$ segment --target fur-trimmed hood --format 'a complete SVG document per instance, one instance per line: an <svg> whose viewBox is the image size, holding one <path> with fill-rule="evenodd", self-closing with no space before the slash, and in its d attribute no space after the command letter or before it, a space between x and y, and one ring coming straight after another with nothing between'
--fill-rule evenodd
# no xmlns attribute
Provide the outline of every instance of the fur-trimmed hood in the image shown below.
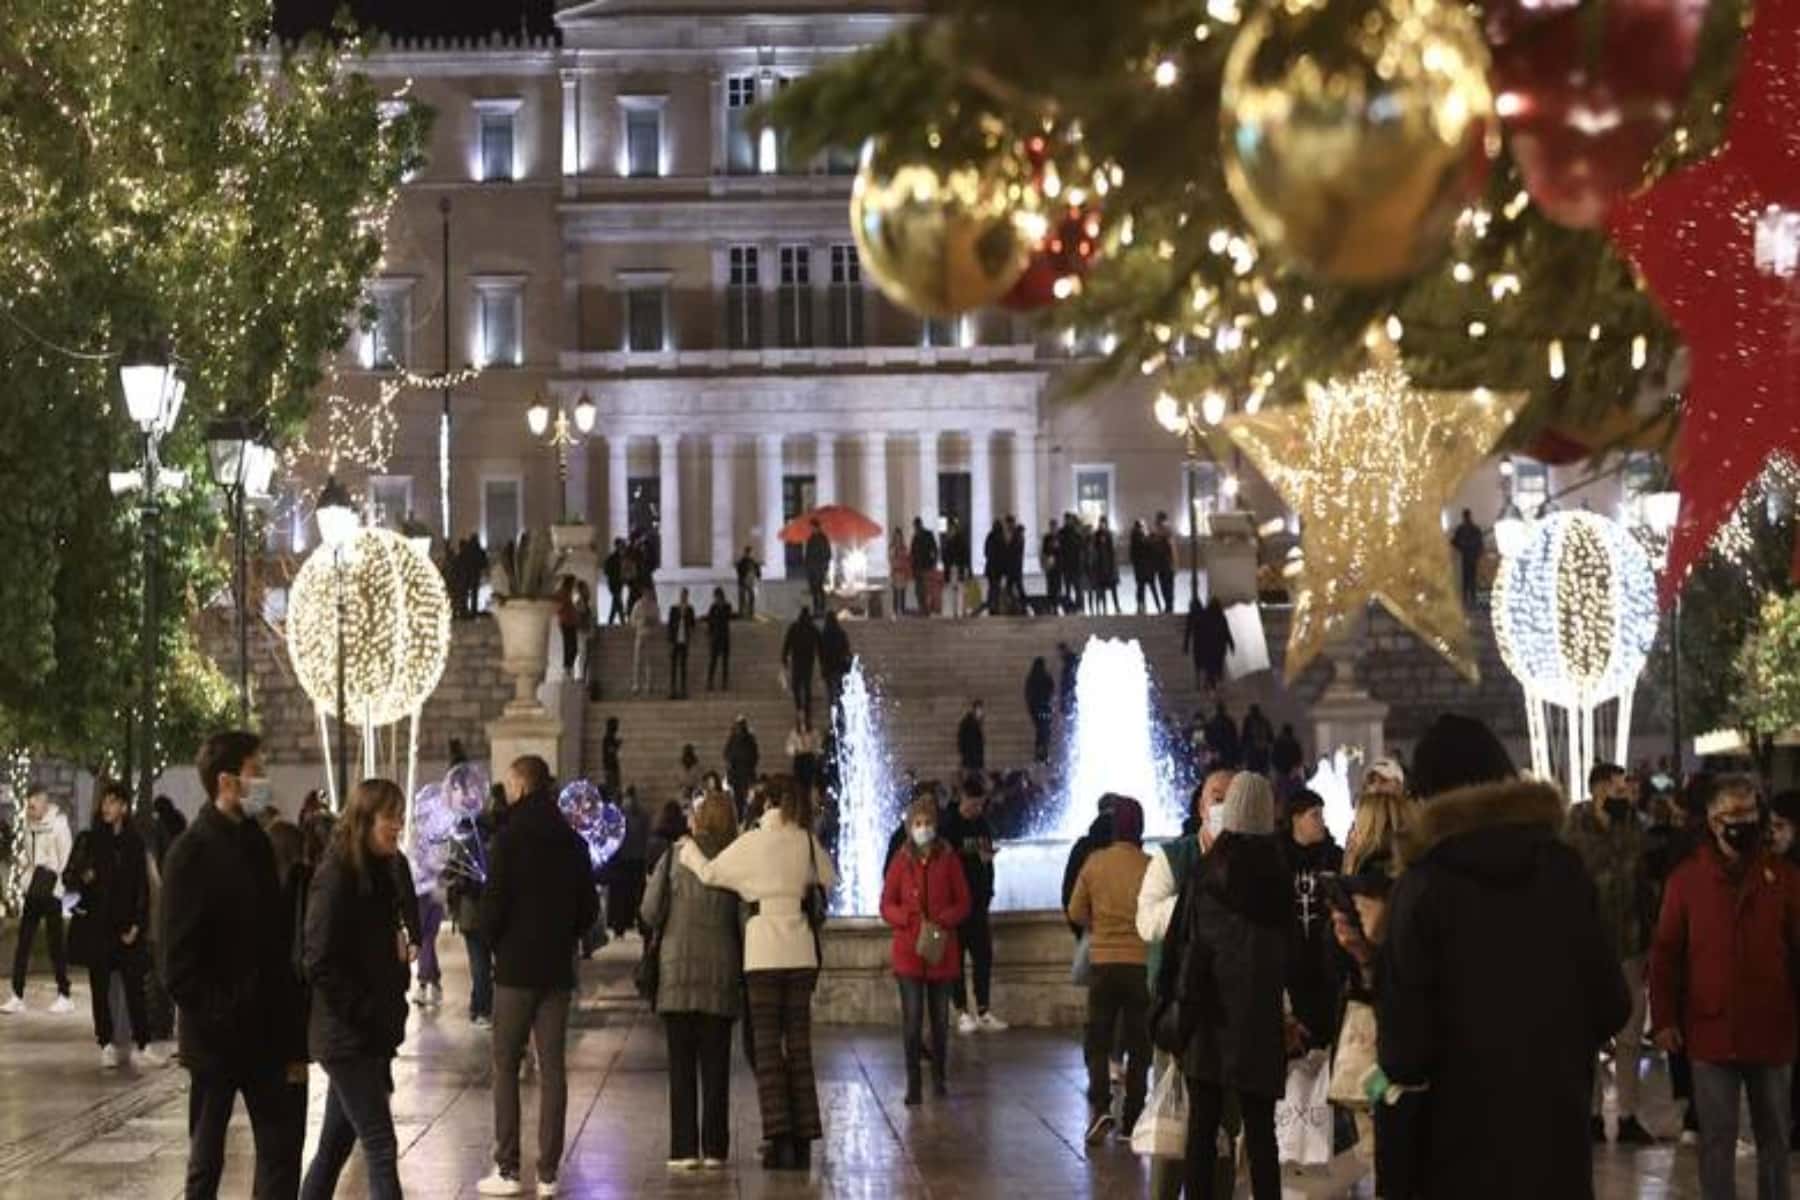
<svg viewBox="0 0 1800 1200"><path fill-rule="evenodd" d="M1409 828L1396 836L1396 855L1402 870L1428 858L1456 871L1502 880L1528 873L1541 843L1555 840L1565 824L1567 808L1561 791L1551 784L1520 779L1472 786L1445 793L1418 805Z"/></svg>

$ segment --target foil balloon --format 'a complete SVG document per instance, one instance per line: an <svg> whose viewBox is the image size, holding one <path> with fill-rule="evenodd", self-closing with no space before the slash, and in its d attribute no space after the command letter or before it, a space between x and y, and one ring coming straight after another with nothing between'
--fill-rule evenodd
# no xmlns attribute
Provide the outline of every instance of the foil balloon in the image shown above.
<svg viewBox="0 0 1800 1200"><path fill-rule="evenodd" d="M924 162L884 163L877 143L866 146L850 200L850 224L862 267L890 300L921 316L948 317L991 304L1007 293L1020 278L1046 234L1041 195L1018 160L1003 152L981 166L942 167Z"/></svg>
<svg viewBox="0 0 1800 1200"><path fill-rule="evenodd" d="M1240 32L1223 67L1222 156L1228 188L1258 239L1319 278L1354 285L1376 284L1414 274L1444 250L1462 209L1478 197L1501 146L1484 45L1477 25L1462 6L1437 0L1333 0L1328 4L1263 6Z"/></svg>
<svg viewBox="0 0 1800 1200"><path fill-rule="evenodd" d="M472 817L479 814L486 806L490 790L490 781L486 769L477 762L464 762L451 767L443 780L445 802L451 810L461 816Z"/></svg>
<svg viewBox="0 0 1800 1200"><path fill-rule="evenodd" d="M612 858L624 840L625 820L623 812L608 801L600 788L585 778L579 778L566 785L559 794L558 805L565 819L587 844L594 868L599 868Z"/></svg>
<svg viewBox="0 0 1800 1200"><path fill-rule="evenodd" d="M458 818L447 802L446 788L440 783L429 783L419 789L413 801L413 828L414 848L450 837Z"/></svg>

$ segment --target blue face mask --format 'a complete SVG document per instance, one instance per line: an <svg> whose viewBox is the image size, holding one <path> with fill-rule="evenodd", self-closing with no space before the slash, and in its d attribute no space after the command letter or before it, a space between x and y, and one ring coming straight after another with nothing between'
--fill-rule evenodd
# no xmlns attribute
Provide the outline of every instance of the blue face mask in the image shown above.
<svg viewBox="0 0 1800 1200"><path fill-rule="evenodd" d="M271 805L273 797L272 783L267 777L258 777L247 779L240 777L240 801L244 812L254 818Z"/></svg>

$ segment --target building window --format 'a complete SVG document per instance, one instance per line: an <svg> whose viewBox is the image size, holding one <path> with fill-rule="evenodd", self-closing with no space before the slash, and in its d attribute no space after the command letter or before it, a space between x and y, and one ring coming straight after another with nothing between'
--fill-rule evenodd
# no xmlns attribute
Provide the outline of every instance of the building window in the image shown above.
<svg viewBox="0 0 1800 1200"><path fill-rule="evenodd" d="M792 169L791 137L786 133L770 128L760 130L758 152L759 166L762 173L773 174ZM793 77L777 76L772 81L773 92L777 95L793 82Z"/></svg>
<svg viewBox="0 0 1800 1200"><path fill-rule="evenodd" d="M477 130L476 178L483 181L509 181L518 178L516 150L517 138L517 120L522 101L510 99L476 100Z"/></svg>
<svg viewBox="0 0 1800 1200"><path fill-rule="evenodd" d="M620 173L633 178L657 177L664 174L663 134L663 112L665 96L622 96L619 101L623 112L623 153Z"/></svg>
<svg viewBox="0 0 1800 1200"><path fill-rule="evenodd" d="M756 349L762 346L761 315L762 311L758 251L755 246L731 246L728 252L728 276L726 288L726 344L731 349Z"/></svg>
<svg viewBox="0 0 1800 1200"><path fill-rule="evenodd" d="M486 367L522 365L523 359L522 312L522 284L515 282L477 282L477 346L476 365Z"/></svg>
<svg viewBox="0 0 1800 1200"><path fill-rule="evenodd" d="M1547 465L1532 459L1515 456L1512 460L1513 468L1512 500L1526 519L1538 517L1550 500L1550 479Z"/></svg>
<svg viewBox="0 0 1800 1200"><path fill-rule="evenodd" d="M778 324L779 345L785 348L811 347L813 343L812 295L810 275L810 250L804 246L782 246L779 251Z"/></svg>
<svg viewBox="0 0 1800 1200"><path fill-rule="evenodd" d="M859 260L854 245L840 244L830 248L831 271L829 305L831 345L841 348L858 347L865 345L864 316L864 299Z"/></svg>
<svg viewBox="0 0 1800 1200"><path fill-rule="evenodd" d="M961 333L962 317L944 317L926 316L921 319L920 346L930 348L947 348L961 345Z"/></svg>
<svg viewBox="0 0 1800 1200"><path fill-rule="evenodd" d="M626 292L627 349L632 352L660 352L666 349L666 286L634 285Z"/></svg>
<svg viewBox="0 0 1800 1200"><path fill-rule="evenodd" d="M407 476L370 476L369 487L370 519L372 524L397 531L413 512L412 499L413 480Z"/></svg>
<svg viewBox="0 0 1800 1200"><path fill-rule="evenodd" d="M725 130L727 171L732 174L755 174L758 168L757 134L750 128L749 113L756 101L756 76L747 74L729 76L726 81L726 95Z"/></svg>
<svg viewBox="0 0 1800 1200"><path fill-rule="evenodd" d="M1080 519L1090 527L1096 527L1103 518L1110 520L1113 513L1115 470L1111 464L1076 465L1073 472L1075 508Z"/></svg>
<svg viewBox="0 0 1800 1200"><path fill-rule="evenodd" d="M409 337L411 325L411 281L382 280L376 282L371 289L370 302L374 308L373 316L361 333L360 361L365 369L391 369L407 366L409 358Z"/></svg>
<svg viewBox="0 0 1800 1200"><path fill-rule="evenodd" d="M522 496L522 482L516 477L484 479L482 493L482 537L485 545L491 552L516 540L523 525Z"/></svg>

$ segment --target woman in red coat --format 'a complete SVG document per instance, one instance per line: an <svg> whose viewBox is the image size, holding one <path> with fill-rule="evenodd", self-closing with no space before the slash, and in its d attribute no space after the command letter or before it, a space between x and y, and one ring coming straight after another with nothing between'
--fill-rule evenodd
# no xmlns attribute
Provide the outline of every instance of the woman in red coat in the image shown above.
<svg viewBox="0 0 1800 1200"><path fill-rule="evenodd" d="M892 961L901 994L907 1080L906 1105L921 1103L920 1061L924 1015L928 1004L932 1039L931 1057L935 1095L946 1095L948 1009L951 989L958 976L960 957L956 929L970 913L971 897L958 854L937 837L938 814L934 800L926 795L907 809L908 844L892 858L885 880L881 906L881 917L893 928Z"/></svg>

